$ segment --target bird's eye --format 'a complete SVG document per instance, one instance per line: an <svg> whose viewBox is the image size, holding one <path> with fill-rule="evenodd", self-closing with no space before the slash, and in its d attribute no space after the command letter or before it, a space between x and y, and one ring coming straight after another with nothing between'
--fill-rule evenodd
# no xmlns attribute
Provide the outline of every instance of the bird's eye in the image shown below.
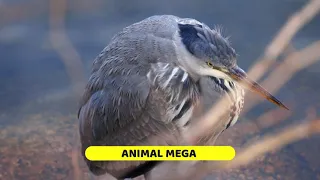
<svg viewBox="0 0 320 180"><path fill-rule="evenodd" d="M206 62L207 65L212 68L213 66L214 65L210 62Z"/></svg>

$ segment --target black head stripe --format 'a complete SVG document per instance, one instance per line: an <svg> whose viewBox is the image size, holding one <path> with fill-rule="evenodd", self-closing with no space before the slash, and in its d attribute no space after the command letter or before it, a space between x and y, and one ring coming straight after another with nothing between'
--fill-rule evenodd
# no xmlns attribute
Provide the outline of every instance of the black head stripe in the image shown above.
<svg viewBox="0 0 320 180"><path fill-rule="evenodd" d="M195 42L201 40L199 36L197 34L198 32L195 26L196 25L186 24L178 24L179 28L180 38L181 36L182 41L186 48L191 54L195 55L195 52L193 46ZM200 24L199 26L201 26Z"/></svg>
<svg viewBox="0 0 320 180"><path fill-rule="evenodd" d="M178 24L180 36L184 45L189 52L197 57L202 58L203 56L216 57L222 59L232 59L236 57L235 50L231 46L227 39L222 36L215 30L211 30L208 26L199 24L182 24Z"/></svg>

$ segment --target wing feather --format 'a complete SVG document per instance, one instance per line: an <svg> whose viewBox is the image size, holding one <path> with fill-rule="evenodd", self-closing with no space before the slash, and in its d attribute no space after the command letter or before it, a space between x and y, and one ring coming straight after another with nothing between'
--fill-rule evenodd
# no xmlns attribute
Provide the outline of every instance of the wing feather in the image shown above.
<svg viewBox="0 0 320 180"><path fill-rule="evenodd" d="M154 16L125 28L114 37L109 44L94 61L93 67L89 81L84 93L80 109L78 114L80 123L80 131L83 156L87 147L94 145L178 145L181 141L178 123L171 122L178 113L176 106L182 102L186 102L186 97L193 98L197 96L196 86L190 80L179 68L177 76L172 76L170 81L164 81L167 80L169 71L163 73L159 79L158 73L168 67L165 63L172 62L176 56L173 46L172 37L177 28L177 17L173 16ZM121 177L145 163L136 161L132 162L91 162L86 160L87 164L92 172L97 175L106 173L106 172L118 178ZM151 82L147 75L153 66L157 67L152 71L158 78ZM178 68L173 65L170 65L171 70ZM163 82L166 82L166 87L162 86Z"/></svg>

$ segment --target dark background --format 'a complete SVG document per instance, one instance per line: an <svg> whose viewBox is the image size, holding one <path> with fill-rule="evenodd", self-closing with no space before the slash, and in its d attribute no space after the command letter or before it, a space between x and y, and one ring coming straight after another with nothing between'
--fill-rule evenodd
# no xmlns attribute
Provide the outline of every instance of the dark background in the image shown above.
<svg viewBox="0 0 320 180"><path fill-rule="evenodd" d="M0 179L64 179L75 178L70 152L76 140L77 124L76 114L78 98L71 87L71 82L60 56L50 43L49 34L49 0L38 1L0 0L0 150ZM206 23L210 26L222 25L226 36L231 35L230 39L239 56L238 63L246 71L264 51L264 49L291 15L306 4L307 0L241 0L203 0L199 1L185 0L163 0L159 1L141 0L132 1L110 0L68 0L67 5L67 13L65 19L65 30L74 47L79 54L85 70L85 78L88 78L92 61L107 44L113 35L126 26L152 15L171 14L183 17L190 17ZM255 166L228 174L219 174L210 176L225 179L251 178L255 179L259 177L275 179L320 179L320 157L318 151L320 147L319 135L287 146L279 152L268 156ZM259 136L263 134L292 123L304 117L306 109L311 106L319 111L320 69L320 62L296 74L276 95L285 102L295 102L294 114L290 118L274 128L261 132ZM299 32L291 42L295 48L300 49L313 42L320 39L320 17L317 16ZM262 113L274 107L271 103L264 102L239 120L253 119ZM80 157L81 171L86 170Z"/></svg>

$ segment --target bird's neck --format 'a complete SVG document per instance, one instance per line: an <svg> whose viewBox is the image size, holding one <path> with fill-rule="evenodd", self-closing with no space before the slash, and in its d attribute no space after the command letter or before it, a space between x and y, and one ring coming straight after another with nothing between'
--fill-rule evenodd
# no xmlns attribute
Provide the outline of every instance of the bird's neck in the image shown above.
<svg viewBox="0 0 320 180"><path fill-rule="evenodd" d="M219 88L223 91L230 94L235 102L241 101L243 100L245 91L244 90L237 82L232 81L228 79L226 79L215 77L210 77L215 83L218 87Z"/></svg>
<svg viewBox="0 0 320 180"><path fill-rule="evenodd" d="M177 64L178 66L189 74L196 83L201 77L201 73L199 73L200 69L198 68L198 64L195 62L199 61L196 57L189 52L186 48L180 48L185 46L182 42L181 38L178 32L176 32L173 37L174 41L173 42L173 46L175 50L177 60Z"/></svg>

